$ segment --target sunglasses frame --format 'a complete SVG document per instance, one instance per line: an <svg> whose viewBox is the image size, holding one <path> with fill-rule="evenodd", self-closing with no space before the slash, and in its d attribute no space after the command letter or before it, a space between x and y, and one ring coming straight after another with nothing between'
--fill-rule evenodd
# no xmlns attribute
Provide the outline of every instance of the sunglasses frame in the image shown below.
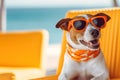
<svg viewBox="0 0 120 80"><path fill-rule="evenodd" d="M98 29L102 29L106 26L107 18L106 16L97 16L93 17L87 20L88 19L81 18L77 18L70 21L69 20L68 26L68 30L69 32L72 27L73 27L74 30L78 32L81 32L85 30L89 22L90 23L94 26L94 27ZM73 24L75 21L79 21L80 20L87 22L86 23L85 27L83 29L79 30L75 29L75 28ZM93 20L97 18L103 18L105 22L103 26L100 27L100 28L93 23Z"/></svg>

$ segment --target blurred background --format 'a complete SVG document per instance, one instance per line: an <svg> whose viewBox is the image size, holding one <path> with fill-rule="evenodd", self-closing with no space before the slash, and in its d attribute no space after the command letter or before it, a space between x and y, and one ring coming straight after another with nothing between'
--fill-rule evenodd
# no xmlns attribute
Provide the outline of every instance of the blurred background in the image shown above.
<svg viewBox="0 0 120 80"><path fill-rule="evenodd" d="M47 57L46 55L47 61L47 68L46 66L47 71L47 75L54 74L57 68L60 52L61 44L62 30L58 29L55 28L55 24L61 19L65 17L66 12L70 10L80 10L87 9L104 8L120 6L120 0L7 0L5 1L6 5L7 23L7 31L26 30L27 30L45 29L49 31L49 46L47 50Z"/></svg>

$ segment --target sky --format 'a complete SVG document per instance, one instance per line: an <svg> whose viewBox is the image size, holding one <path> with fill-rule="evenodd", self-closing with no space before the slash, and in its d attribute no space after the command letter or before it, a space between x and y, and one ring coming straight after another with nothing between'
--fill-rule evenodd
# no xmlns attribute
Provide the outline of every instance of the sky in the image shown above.
<svg viewBox="0 0 120 80"><path fill-rule="evenodd" d="M112 4L112 0L6 0L6 6L9 7L65 7L74 6L72 7L81 6L91 6L89 5L94 6L102 6L100 5L111 6Z"/></svg>

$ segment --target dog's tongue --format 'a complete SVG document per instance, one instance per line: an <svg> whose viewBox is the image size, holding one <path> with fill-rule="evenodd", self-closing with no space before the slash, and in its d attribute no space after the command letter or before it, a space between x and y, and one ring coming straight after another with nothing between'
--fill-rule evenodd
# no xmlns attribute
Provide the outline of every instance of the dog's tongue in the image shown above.
<svg viewBox="0 0 120 80"><path fill-rule="evenodd" d="M87 42L83 40L80 40L81 43L86 46L91 47L99 46L99 42L96 38L95 40L90 40L92 41Z"/></svg>
<svg viewBox="0 0 120 80"><path fill-rule="evenodd" d="M98 44L99 41L96 39L94 40L92 40L88 43L90 43L90 46L94 46Z"/></svg>
<svg viewBox="0 0 120 80"><path fill-rule="evenodd" d="M81 40L79 41L86 46L90 43L85 42L87 41Z"/></svg>

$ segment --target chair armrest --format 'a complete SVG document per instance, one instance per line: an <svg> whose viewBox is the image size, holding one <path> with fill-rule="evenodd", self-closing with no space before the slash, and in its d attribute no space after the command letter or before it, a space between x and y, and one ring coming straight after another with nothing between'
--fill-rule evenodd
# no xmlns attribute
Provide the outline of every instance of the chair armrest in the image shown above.
<svg viewBox="0 0 120 80"><path fill-rule="evenodd" d="M111 78L113 79L109 79L112 80L120 80L120 78Z"/></svg>
<svg viewBox="0 0 120 80"><path fill-rule="evenodd" d="M39 78L33 79L30 80L58 80L58 75L50 75L52 76L47 76ZM109 79L112 80L120 80L120 78L111 78L113 79Z"/></svg>
<svg viewBox="0 0 120 80"><path fill-rule="evenodd" d="M0 73L0 80L15 80L15 75L12 73Z"/></svg>
<svg viewBox="0 0 120 80"><path fill-rule="evenodd" d="M33 79L30 80L58 80L58 75L50 75L52 76L47 76L39 78Z"/></svg>

